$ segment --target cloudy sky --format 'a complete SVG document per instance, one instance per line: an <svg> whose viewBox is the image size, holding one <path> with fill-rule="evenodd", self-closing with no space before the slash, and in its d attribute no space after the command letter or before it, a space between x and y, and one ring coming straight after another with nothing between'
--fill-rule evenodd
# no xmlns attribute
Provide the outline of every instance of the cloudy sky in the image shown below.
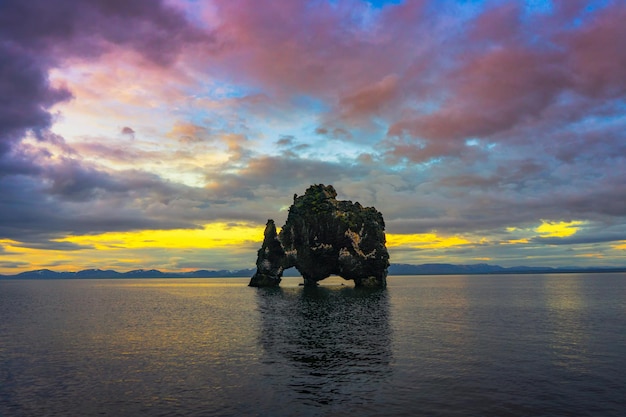
<svg viewBox="0 0 626 417"><path fill-rule="evenodd" d="M392 0L161 0L5 0L0 3L0 274L10 274L32 269L75 270L90 268L183 270L252 268L268 217L282 225L294 193L302 194L311 183L334 184L341 198L377 208L384 215L392 263L481 263L546 266L626 265L626 8L623 0Z"/></svg>

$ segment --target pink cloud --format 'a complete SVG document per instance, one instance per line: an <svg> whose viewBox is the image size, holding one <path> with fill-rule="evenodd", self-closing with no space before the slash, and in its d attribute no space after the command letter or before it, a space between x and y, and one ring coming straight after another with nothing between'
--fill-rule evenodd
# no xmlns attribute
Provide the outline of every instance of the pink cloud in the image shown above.
<svg viewBox="0 0 626 417"><path fill-rule="evenodd" d="M555 61L554 54L539 52L520 47L512 46L508 48L498 48L476 56L467 56L461 68L450 74L450 78L440 81L452 87L449 98L434 114L420 115L409 122L405 122L394 125L390 128L390 134L395 134L401 129L412 135L432 140L454 140L477 136L487 136L500 131L508 129L528 117L536 117L553 101L555 97L567 83L565 75Z"/></svg>
<svg viewBox="0 0 626 417"><path fill-rule="evenodd" d="M487 10L476 18L470 25L469 34L471 40L479 45L486 41L493 43L501 43L504 41L510 41L519 35L522 24L521 20L522 6L520 3L504 3Z"/></svg>
<svg viewBox="0 0 626 417"><path fill-rule="evenodd" d="M233 73L276 93L293 94L308 94L328 98L351 95L357 90L380 81L397 69L399 64L408 65L407 54L400 49L408 40L409 33L420 27L420 19L416 19L419 9L416 2L392 8L389 12L374 12L366 2L352 0L335 4L320 1L313 6L307 2L286 0L272 2L259 7L257 2L250 0L236 0L217 4L217 13L220 24L215 30L215 36L222 48L219 60ZM394 11L399 7L403 9L404 13Z"/></svg>
<svg viewBox="0 0 626 417"><path fill-rule="evenodd" d="M340 98L339 106L343 117L348 119L365 115L373 115L379 113L387 103L394 101L398 93L399 81L398 77L395 75L389 75L374 83L345 96Z"/></svg>
<svg viewBox="0 0 626 417"><path fill-rule="evenodd" d="M572 73L575 88L584 94L596 97L613 97L626 93L626 49L622 42L626 37L626 4L622 2L613 2L610 6L600 12L585 26L578 30L566 33L559 37L560 42L568 51L566 64Z"/></svg>
<svg viewBox="0 0 626 417"><path fill-rule="evenodd" d="M401 117L391 119L388 132L391 155L403 155L415 161L420 161L440 155L459 156L465 139L475 137L490 138L494 141L516 141L518 132L529 133L527 128L541 124L546 129L556 129L565 117L564 111L581 118L602 110L596 100L602 98L609 99L621 96L626 92L626 50L621 45L620 39L626 39L626 4L613 2L604 9L582 16L581 2L567 6L558 3L556 10L566 9L562 14L557 13L550 16L522 16L522 11L513 3L506 3L479 16L468 25L468 37L457 39L461 53L442 50L455 63L449 67L442 66L438 77L432 79L432 91L440 91L439 95L433 97L431 111L412 110L403 112ZM568 20L580 15L581 23L575 26ZM403 88L412 85L403 79ZM527 136L521 140L530 141L535 139Z"/></svg>
<svg viewBox="0 0 626 417"><path fill-rule="evenodd" d="M423 162L446 156L459 156L463 149L461 145L449 142L440 141L438 142L430 143L426 146L412 143L401 143L393 144L390 154L396 158L405 158L415 162Z"/></svg>

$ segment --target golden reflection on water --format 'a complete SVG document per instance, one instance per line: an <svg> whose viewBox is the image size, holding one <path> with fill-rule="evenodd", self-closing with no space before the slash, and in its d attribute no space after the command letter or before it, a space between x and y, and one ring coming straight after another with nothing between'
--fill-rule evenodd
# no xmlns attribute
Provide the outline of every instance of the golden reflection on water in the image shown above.
<svg viewBox="0 0 626 417"><path fill-rule="evenodd" d="M90 337L90 344L95 347L94 355L115 364L117 369L130 369L111 384L154 384L153 378L164 369L172 370L167 375L168 383L194 384L216 392L233 390L242 382L237 375L226 372L219 376L201 372L208 367L224 369L245 369L248 365L258 363L258 354L254 330L257 325L253 293L246 293L241 279L213 279L209 281L179 279L170 281L160 280L108 280L100 282L95 286L97 294L93 301L99 314L81 318L86 337ZM249 300L234 308L230 301L234 290L245 300L247 294ZM159 401L176 401L173 396Z"/></svg>
<svg viewBox="0 0 626 417"><path fill-rule="evenodd" d="M101 280L97 286L111 288L115 287L134 288L182 288L186 289L193 288L210 288L233 287L242 287L241 278L208 278L204 279L192 278L187 279L175 278L164 278L162 279L131 279Z"/></svg>
<svg viewBox="0 0 626 417"><path fill-rule="evenodd" d="M546 322L550 324L549 333L551 342L550 346L555 356L554 360L560 366L568 368L579 368L582 360L587 357L586 352L586 345L589 335L589 329L583 319L587 303L584 295L583 281L577 276L552 275L546 277L544 284L545 302L547 309L547 318Z"/></svg>
<svg viewBox="0 0 626 417"><path fill-rule="evenodd" d="M546 292L546 304L550 309L558 314L562 314L574 310L579 310L584 307L584 299L581 286L583 281L571 276L565 277L557 275L547 277L544 287Z"/></svg>

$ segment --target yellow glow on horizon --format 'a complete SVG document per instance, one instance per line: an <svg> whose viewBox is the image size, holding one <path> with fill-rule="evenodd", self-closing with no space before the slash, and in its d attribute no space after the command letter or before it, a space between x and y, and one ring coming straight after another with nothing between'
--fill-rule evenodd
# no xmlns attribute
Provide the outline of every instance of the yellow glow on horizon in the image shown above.
<svg viewBox="0 0 626 417"><path fill-rule="evenodd" d="M407 246L414 248L444 248L469 244L473 243L463 237L455 236L440 236L434 233L427 233L423 234L386 234L387 247Z"/></svg>
<svg viewBox="0 0 626 417"><path fill-rule="evenodd" d="M595 253L588 253L586 254L580 254L574 255L574 257L587 258L594 258L599 259L604 258L604 256L603 254Z"/></svg>
<svg viewBox="0 0 626 417"><path fill-rule="evenodd" d="M613 249L620 250L626 250L626 241L620 241L620 242L612 246Z"/></svg>
<svg viewBox="0 0 626 417"><path fill-rule="evenodd" d="M99 249L116 248L180 248L201 249L240 245L252 242L263 242L263 229L257 225L249 224L231 224L219 222L204 225L203 229L148 230L129 232L110 232L96 235L71 236L59 241L69 242L82 245L93 245Z"/></svg>
<svg viewBox="0 0 626 417"><path fill-rule="evenodd" d="M501 243L505 245L516 244L524 244L529 243L529 239L525 238L522 238L518 239L513 239L501 242Z"/></svg>
<svg viewBox="0 0 626 417"><path fill-rule="evenodd" d="M578 230L580 225L585 223L581 221L577 221L563 222L565 221L555 222L542 220L542 224L535 229L535 232L539 233L543 237L566 237L574 235Z"/></svg>
<svg viewBox="0 0 626 417"><path fill-rule="evenodd" d="M10 266L4 266L0 269L0 273L5 274L12 274L26 270L50 269L50 261L60 263L71 262L76 255L76 252L70 251L63 251L47 249L43 249L24 247L22 243L9 239L1 239L0 246L4 246L5 250L4 252L7 256L7 264L16 264L20 267Z"/></svg>

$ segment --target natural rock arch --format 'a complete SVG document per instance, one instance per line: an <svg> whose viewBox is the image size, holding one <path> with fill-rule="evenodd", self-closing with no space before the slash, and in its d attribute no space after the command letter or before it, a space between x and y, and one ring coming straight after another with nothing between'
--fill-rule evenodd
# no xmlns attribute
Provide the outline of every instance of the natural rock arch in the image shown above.
<svg viewBox="0 0 626 417"><path fill-rule="evenodd" d="M278 286L286 269L296 267L303 277L305 285L312 286L331 275L338 275L347 280L353 280L356 287L382 288L386 286L387 270L389 266L389 255L385 245L385 226L382 214L372 207L364 207L358 203L336 200L337 193L332 185L311 185L302 196L294 195L294 201L290 208L286 223L278 234L274 221L268 220L264 234L264 240L257 257L257 270L248 285L255 287Z"/></svg>

